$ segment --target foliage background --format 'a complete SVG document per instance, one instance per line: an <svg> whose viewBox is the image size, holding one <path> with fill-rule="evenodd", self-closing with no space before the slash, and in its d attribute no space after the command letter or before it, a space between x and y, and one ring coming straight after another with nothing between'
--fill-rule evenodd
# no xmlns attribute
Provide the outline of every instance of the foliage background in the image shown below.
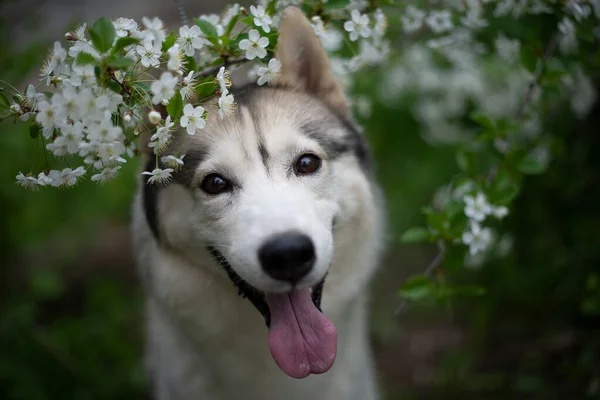
<svg viewBox="0 0 600 400"><path fill-rule="evenodd" d="M446 182L458 171L452 146L431 146L422 139L420 126L406 106L391 107L386 103L375 101L371 117L362 120L377 161L378 175L386 193L390 226L388 255L374 285L372 333L381 380L388 399L600 398L600 196L600 159L597 155L600 112L598 104L584 121L575 119L564 105L546 127L552 138L554 157L547 174L526 179L513 211L503 225L513 236L513 248L507 257L491 259L478 269L446 270L446 278L457 282L482 285L488 291L484 297L459 299L442 307L432 304L414 304L401 316L392 315L400 301L395 291L412 274L422 272L436 252L431 246L400 245L398 238L407 227L423 222L419 207L429 203L437 187ZM26 126L6 121L0 125L0 377L0 399L147 399L146 383L140 358L142 347L141 297L131 256L128 222L138 166L131 162L123 168L120 179L102 188L87 180L71 191L47 189L34 195L14 185L15 172L41 169L29 161L41 159L41 144L29 138ZM0 80L28 83L36 79L37 71L54 36L34 35L22 41L15 36L19 30L34 33L41 22L30 15L17 23L3 10L0 25ZM368 95L378 86L381 74L372 73L361 76L361 91ZM171 27L177 24L176 13L170 6L168 16L140 9L123 16L161 15ZM220 10L223 4L185 4L190 15ZM63 32L82 16L73 14ZM106 16L122 15L117 7ZM89 22L100 15L84 15ZM0 0L0 7L11 7Z"/></svg>

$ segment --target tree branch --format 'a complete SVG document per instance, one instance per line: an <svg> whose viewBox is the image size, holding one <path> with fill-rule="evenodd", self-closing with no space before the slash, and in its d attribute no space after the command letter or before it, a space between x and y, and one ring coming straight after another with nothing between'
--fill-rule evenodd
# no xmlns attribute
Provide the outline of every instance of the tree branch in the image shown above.
<svg viewBox="0 0 600 400"><path fill-rule="evenodd" d="M219 65L212 67L210 67L198 72L195 77L206 77L215 73L223 66L227 67L233 65L237 65L242 64L248 61L250 61L245 57L238 57L240 58L231 59L225 58L225 60L224 65Z"/></svg>
<svg viewBox="0 0 600 400"><path fill-rule="evenodd" d="M558 43L559 35L558 33L555 33L551 39L545 51L543 58L537 63L533 81L531 82L525 95L522 101L517 114L517 119L521 120L528 105L532 98L535 89L539 84L545 65L548 60L554 52Z"/></svg>
<svg viewBox="0 0 600 400"><path fill-rule="evenodd" d="M524 96L516 116L517 120L521 120L523 117L526 109L532 99L534 90L539 84L545 65L554 52L558 43L559 33L557 32L551 38L541 60L537 63L533 81L530 84ZM446 250L442 241L439 245L440 248L438 253L425 270L424 275L428 276L433 272L439 268L444 258ZM394 316L401 316L408 306L408 300L403 300L394 312ZM492 180L497 172L497 167L495 166L490 171L486 179L488 181Z"/></svg>
<svg viewBox="0 0 600 400"><path fill-rule="evenodd" d="M439 268L445 256L446 252L446 248L443 241L438 242L439 251L435 258L429 264L423 274L425 276L429 276L435 271ZM408 300L404 299L398 306L394 312L395 317L402 315L408 306Z"/></svg>

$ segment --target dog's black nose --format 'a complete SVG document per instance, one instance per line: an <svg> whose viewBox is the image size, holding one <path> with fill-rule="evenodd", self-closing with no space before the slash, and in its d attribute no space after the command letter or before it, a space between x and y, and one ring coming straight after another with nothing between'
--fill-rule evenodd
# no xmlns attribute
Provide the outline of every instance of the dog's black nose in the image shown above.
<svg viewBox="0 0 600 400"><path fill-rule="evenodd" d="M291 232L275 236L265 242L259 249L258 256L264 271L272 277L279 280L287 281L293 284L297 282L311 270L315 261L315 250L311 239L307 235Z"/></svg>

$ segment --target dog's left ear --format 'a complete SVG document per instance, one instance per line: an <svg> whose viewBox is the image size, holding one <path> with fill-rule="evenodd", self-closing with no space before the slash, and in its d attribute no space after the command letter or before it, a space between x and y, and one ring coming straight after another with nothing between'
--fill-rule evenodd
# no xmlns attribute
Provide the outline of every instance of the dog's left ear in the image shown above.
<svg viewBox="0 0 600 400"><path fill-rule="evenodd" d="M321 44L308 20L298 7L290 6L283 11L280 24L280 34L275 55L281 64L281 72L276 83L310 93L316 96L345 117L349 117L349 108L342 88L333 75L327 54Z"/></svg>

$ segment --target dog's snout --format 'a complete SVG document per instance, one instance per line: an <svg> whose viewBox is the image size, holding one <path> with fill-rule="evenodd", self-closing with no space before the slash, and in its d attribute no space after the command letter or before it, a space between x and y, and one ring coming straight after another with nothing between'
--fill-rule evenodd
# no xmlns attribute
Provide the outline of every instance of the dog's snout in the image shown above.
<svg viewBox="0 0 600 400"><path fill-rule="evenodd" d="M307 274L313 267L315 260L315 249L312 241L307 235L299 233L284 233L271 238L264 243L260 248L258 254L260 262L264 271L272 277L276 279L289 282L293 284L297 282Z"/></svg>

